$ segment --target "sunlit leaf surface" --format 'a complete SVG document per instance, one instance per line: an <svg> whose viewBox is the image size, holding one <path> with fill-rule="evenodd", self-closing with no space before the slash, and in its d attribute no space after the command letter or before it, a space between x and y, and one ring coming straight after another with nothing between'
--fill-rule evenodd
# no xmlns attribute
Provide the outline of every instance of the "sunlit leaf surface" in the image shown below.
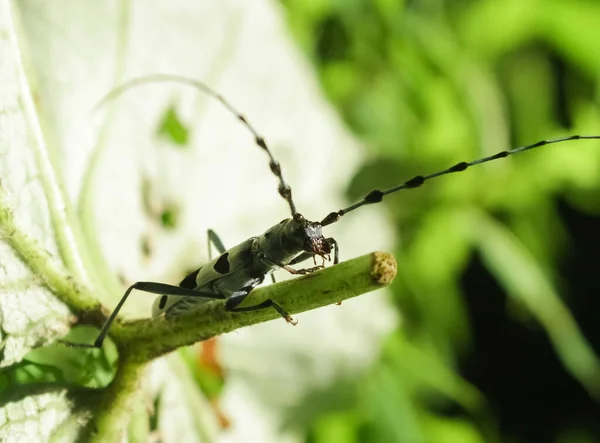
<svg viewBox="0 0 600 443"><path fill-rule="evenodd" d="M134 368L116 376L118 380L140 380L141 390L132 385L110 405L104 403L106 387L115 376L117 354L109 342L103 351L69 350L53 341L65 335L74 318L67 310L95 309L95 299L113 308L127 283L139 280L175 282L207 260L206 229L215 228L228 246L262 232L288 215L265 157L244 127L218 104L195 91L173 84L144 86L92 112L99 100L120 82L133 77L162 71L201 79L227 96L264 135L282 164L298 205L309 218L320 218L343 204L341 193L359 159L360 149L322 98L311 73L294 48L278 13L265 1L251 6L235 2L160 5L112 2L55 3L50 7L37 1L13 2L0 2L0 98L0 159L2 228L2 372L0 376L0 439L13 441L94 439L104 441L126 436L133 441L155 440L159 434L163 441L215 441L218 433L217 416L187 367L174 355L143 370ZM303 434L296 429L283 429L281 407L314 388L333 382L338 374L359 374L376 356L382 335L393 326L395 315L379 295L299 317L302 326L293 329L282 320L223 337L221 360L227 374L220 405L232 424L222 438L234 440L250 434L258 441L283 441ZM392 237L378 211L369 211L330 231L341 243L343 259L386 247ZM124 307L126 317L148 317L153 297L136 293ZM71 341L92 342L95 328L77 328L68 336ZM361 226L378 227L369 238L354 235ZM187 149L175 149L174 143L186 143Z"/></svg>

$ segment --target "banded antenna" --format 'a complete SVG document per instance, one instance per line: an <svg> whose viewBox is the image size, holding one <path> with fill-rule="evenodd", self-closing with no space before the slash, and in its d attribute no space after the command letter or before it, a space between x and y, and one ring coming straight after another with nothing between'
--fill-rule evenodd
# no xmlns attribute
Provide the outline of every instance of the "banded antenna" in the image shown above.
<svg viewBox="0 0 600 443"><path fill-rule="evenodd" d="M278 192L288 204L292 215L297 214L296 207L293 201L291 188L285 181L282 172L280 164L275 158L267 145L265 140L248 121L244 115L239 112L220 94L202 82L182 76L169 74L153 74L147 76L135 78L128 81L115 88L99 101L94 110L103 106L108 102L117 98L127 91L135 87L145 84L170 82L190 86L217 100L231 113L246 126L253 136L256 145L266 152L269 157L269 165L272 172L279 181Z"/></svg>
<svg viewBox="0 0 600 443"><path fill-rule="evenodd" d="M429 180L452 173L461 172L472 166L507 157L511 155L547 145L573 140L600 139L600 135L580 136L582 135L574 135L561 138L549 140L543 140L532 144L506 151L502 151L490 156L481 158L470 162L460 162L451 167L425 176L419 175L412 178L399 185L383 190L373 190L360 201L353 204L343 209L330 213L321 221L321 225L324 226L337 222L342 216L364 205L378 203L382 201L384 196L391 194L404 189L411 189L419 187Z"/></svg>

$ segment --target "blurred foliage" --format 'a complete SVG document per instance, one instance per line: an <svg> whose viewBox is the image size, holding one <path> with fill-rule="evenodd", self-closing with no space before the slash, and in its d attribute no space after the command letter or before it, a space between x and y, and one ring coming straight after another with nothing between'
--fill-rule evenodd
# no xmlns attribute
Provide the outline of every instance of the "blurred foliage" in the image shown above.
<svg viewBox="0 0 600 443"><path fill-rule="evenodd" d="M309 442L467 442L505 440L507 432L498 407L459 375L461 362L473 357L473 343L478 340L463 288L465 272L476 257L507 295L502 301L508 321L517 323L519 328L543 328L557 359L596 408L600 397L600 368L597 343L589 343L570 310L567 296L575 297L579 288L560 269L567 257L577 256L572 233L564 223L559 202L592 218L600 217L600 142L578 141L545 147L427 183L422 189L406 191L386 199L386 207L398 234L399 275L394 284L394 301L402 315L403 325L385 344L381 359L359 386L356 400L330 414L314 415ZM381 0L372 1L282 0L292 32L318 70L322 87L345 121L367 146L367 160L348 187L348 200L358 200L371 190L396 185L413 176L437 171L462 160L470 160L541 140L572 134L600 134L599 90L600 68L600 2L556 0L421 1ZM564 435L578 434L578 442L600 439L599 426L581 419L573 429L567 420L559 420L547 428L555 441L564 441ZM517 432L512 441L537 441ZM487 368L501 378L506 367ZM492 294L476 289L475 297L484 298ZM598 297L588 289L581 297Z"/></svg>
<svg viewBox="0 0 600 443"><path fill-rule="evenodd" d="M115 347L111 342L105 350L91 349L83 352L79 349L62 346L50 345L34 349L27 354L22 361L6 367L0 368L0 406L19 398L50 390L69 387L76 391L80 387L91 388L80 390L89 396L94 389L106 387L114 377L117 354ZM97 329L89 327L78 327L71 330L66 340L84 343L94 339L97 334Z"/></svg>
<svg viewBox="0 0 600 443"><path fill-rule="evenodd" d="M158 132L161 135L165 136L174 146L183 148L187 147L189 139L189 129L180 121L175 108L172 106L167 109L159 125Z"/></svg>

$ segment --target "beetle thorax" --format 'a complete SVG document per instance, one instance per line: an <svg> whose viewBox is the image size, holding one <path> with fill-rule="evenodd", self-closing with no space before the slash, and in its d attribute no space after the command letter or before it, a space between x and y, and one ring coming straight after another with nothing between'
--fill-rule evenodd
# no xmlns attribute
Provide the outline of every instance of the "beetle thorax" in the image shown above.
<svg viewBox="0 0 600 443"><path fill-rule="evenodd" d="M255 250L264 253L270 260L283 263L286 263L302 253L306 252L323 257L328 256L331 250L329 243L325 240L320 223L308 221L301 214L296 214L291 218L282 220L282 221L268 230L256 239Z"/></svg>

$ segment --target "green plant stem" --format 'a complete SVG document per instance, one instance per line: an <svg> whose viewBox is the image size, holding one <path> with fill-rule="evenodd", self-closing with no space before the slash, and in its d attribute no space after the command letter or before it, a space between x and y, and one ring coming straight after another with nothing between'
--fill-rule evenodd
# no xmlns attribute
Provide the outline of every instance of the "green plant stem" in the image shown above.
<svg viewBox="0 0 600 443"><path fill-rule="evenodd" d="M60 261L49 253L34 239L19 229L15 222L12 210L9 208L4 190L0 189L0 232L11 246L17 255L41 281L47 288L55 294L57 298L72 308L81 311L90 312L99 312L101 308L97 300L84 288L79 285L67 270L62 267Z"/></svg>
<svg viewBox="0 0 600 443"><path fill-rule="evenodd" d="M255 305L267 299L275 301L290 313L294 314L329 305L378 289L390 283L396 274L397 267L395 259L390 253L375 252L347 261L312 274L267 286L253 291L243 306ZM114 325L113 334L121 355L127 355L131 361L145 362L184 346L243 327L270 320L280 318L273 308L249 312L235 313L225 311L223 302L207 303L205 310L195 312L172 321L167 321L163 318L133 321Z"/></svg>
<svg viewBox="0 0 600 443"><path fill-rule="evenodd" d="M143 392L140 385L145 363L159 356L186 345L246 326L277 318L278 314L271 309L242 313L225 312L223 303L209 303L205 311L192 314L170 322L163 319L128 322L116 327L115 341L120 351L119 368L114 380L101 394L98 402L94 409L93 419L88 429L90 442L118 441L126 430L130 415ZM396 275L397 267L395 259L390 253L374 252L309 275L271 285L252 292L250 304L257 304L269 297L293 314L336 303L382 287L390 283Z"/></svg>
<svg viewBox="0 0 600 443"><path fill-rule="evenodd" d="M91 425L92 427L88 442L93 443L100 443L121 441L122 437L126 431L129 422L138 402L145 392L140 386L145 364L132 361L127 357L121 356L119 367L115 378L102 394L101 398L95 408Z"/></svg>

